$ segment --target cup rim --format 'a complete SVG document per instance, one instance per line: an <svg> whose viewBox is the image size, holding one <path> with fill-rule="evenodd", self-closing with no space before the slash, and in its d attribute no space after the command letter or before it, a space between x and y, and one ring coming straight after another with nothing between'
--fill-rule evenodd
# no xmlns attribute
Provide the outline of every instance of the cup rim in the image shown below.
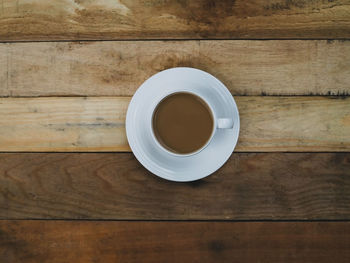
<svg viewBox="0 0 350 263"><path fill-rule="evenodd" d="M184 90L175 90L177 91L172 91L168 93L163 96L155 103L153 104L155 105L152 110L151 122L150 126L152 139L155 141L156 145L169 154L179 157L188 157L197 154L206 148L209 144L214 136L215 132L216 132L217 124L216 116L210 103L201 96L192 91ZM206 105L210 111L212 116L213 122L213 126L211 134L209 138L205 144L200 148L197 150L193 152L182 154L173 152L164 147L158 140L155 134L154 135L153 123L153 119L155 111L158 105L166 98L177 93L188 93L200 98Z"/></svg>

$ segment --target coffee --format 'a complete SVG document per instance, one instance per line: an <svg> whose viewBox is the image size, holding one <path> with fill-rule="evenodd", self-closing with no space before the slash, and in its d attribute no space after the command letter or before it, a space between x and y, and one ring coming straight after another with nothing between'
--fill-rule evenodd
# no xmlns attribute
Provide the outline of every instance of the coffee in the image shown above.
<svg viewBox="0 0 350 263"><path fill-rule="evenodd" d="M164 98L157 106L154 112L152 122L154 134L161 145L172 152L180 154L186 154L194 152L203 147L209 140L213 131L214 121L211 111L206 103L199 97L190 93L182 92L178 92L170 95Z"/></svg>

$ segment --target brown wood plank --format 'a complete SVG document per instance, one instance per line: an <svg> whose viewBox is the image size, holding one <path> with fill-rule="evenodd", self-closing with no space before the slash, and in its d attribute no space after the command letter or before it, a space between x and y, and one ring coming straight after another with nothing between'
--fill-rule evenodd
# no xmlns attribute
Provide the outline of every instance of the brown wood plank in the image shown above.
<svg viewBox="0 0 350 263"><path fill-rule="evenodd" d="M91 153L61 153L52 154L24 153L22 154L0 154L0 219L122 219L199 220L227 220L332 219L342 220L350 218L350 153L234 153L229 160L219 171L200 181L189 183L173 183L154 176L139 164L131 153L114 154L110 153L99 154Z"/></svg>
<svg viewBox="0 0 350 263"><path fill-rule="evenodd" d="M126 110L130 99L129 97L72 97L68 98L47 97L43 98L0 98L0 151L7 152L28 152L90 151L130 151L127 141L124 126ZM241 121L241 129L236 151L243 152L272 152L279 151L286 152L350 151L350 97L273 97L235 96L240 113Z"/></svg>
<svg viewBox="0 0 350 263"><path fill-rule="evenodd" d="M289 1L279 0L274 1L266 0L256 0L214 1L210 0L190 1L173 1L157 0L113 1L109 0L89 1L54 0L50 1L43 0L27 1L2 0L0 7L0 41L25 40L70 40L93 39L158 39L169 38L173 39L224 38L264 39L277 38L281 39L288 38L350 38L350 6L348 0L316 0L312 1L296 0Z"/></svg>
<svg viewBox="0 0 350 263"><path fill-rule="evenodd" d="M315 262L320 263L327 262L347 263L350 259L350 222L344 222L117 222L61 221L0 221L0 259L1 263L34 262L48 262L52 263L67 262L114 262L250 262Z"/></svg>
<svg viewBox="0 0 350 263"><path fill-rule="evenodd" d="M173 67L195 67L209 72L223 81L234 95L342 95L350 95L350 41L301 41L295 40L283 41L209 41L134 41L100 42L49 42L0 44L0 96L69 96L73 95L90 96L131 96L141 84L146 79L159 71Z"/></svg>
<svg viewBox="0 0 350 263"><path fill-rule="evenodd" d="M0 99L0 151L109 151L130 151L125 132L125 117L130 98L126 97L103 97L93 98L80 97L78 98L14 98L5 98Z"/></svg>

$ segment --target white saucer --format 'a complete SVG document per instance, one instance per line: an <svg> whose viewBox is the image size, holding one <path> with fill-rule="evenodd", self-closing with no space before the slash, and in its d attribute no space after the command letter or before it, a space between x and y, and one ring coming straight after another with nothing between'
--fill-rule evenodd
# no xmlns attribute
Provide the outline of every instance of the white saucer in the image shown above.
<svg viewBox="0 0 350 263"><path fill-rule="evenodd" d="M180 182L194 181L205 177L216 171L225 163L232 153L236 145L238 139L240 124L238 109L236 104L231 94L225 86L217 79L208 73L194 68L172 68L158 73L152 76L141 85L132 98L128 108L126 120L126 131L129 144L135 156L142 165L154 174L165 179ZM233 119L234 125L232 129L218 129L208 146L198 153L187 157L178 156L170 154L158 145L153 139L151 130L152 112L158 102L165 96L173 92L178 92L181 91L187 91L196 93L209 102L218 117L229 118Z"/></svg>

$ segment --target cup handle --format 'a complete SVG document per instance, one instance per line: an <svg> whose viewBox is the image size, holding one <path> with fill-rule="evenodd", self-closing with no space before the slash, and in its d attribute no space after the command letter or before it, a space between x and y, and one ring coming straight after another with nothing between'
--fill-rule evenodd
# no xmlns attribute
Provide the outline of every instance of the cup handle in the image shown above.
<svg viewBox="0 0 350 263"><path fill-rule="evenodd" d="M217 121L217 128L222 129L232 129L233 127L233 119L227 118L219 118Z"/></svg>

